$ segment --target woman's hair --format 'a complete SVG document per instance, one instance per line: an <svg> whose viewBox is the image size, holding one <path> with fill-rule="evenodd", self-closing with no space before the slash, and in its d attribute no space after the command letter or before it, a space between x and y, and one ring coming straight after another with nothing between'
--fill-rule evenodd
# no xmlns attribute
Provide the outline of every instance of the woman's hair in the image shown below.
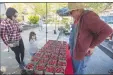
<svg viewBox="0 0 113 75"><path fill-rule="evenodd" d="M36 37L36 33L32 31L31 33L30 31L29 38L29 42L32 38L32 36L35 36L35 40L37 40Z"/></svg>
<svg viewBox="0 0 113 75"><path fill-rule="evenodd" d="M8 18L12 19L12 16L15 16L16 17L15 13L18 13L16 9L9 7L6 12L7 19Z"/></svg>

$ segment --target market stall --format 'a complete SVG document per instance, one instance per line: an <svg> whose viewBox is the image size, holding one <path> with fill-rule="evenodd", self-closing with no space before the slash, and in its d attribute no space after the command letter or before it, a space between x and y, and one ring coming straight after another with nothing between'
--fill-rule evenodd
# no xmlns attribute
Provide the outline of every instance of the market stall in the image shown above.
<svg viewBox="0 0 113 75"><path fill-rule="evenodd" d="M41 47L43 48L37 52L32 58L30 63L27 63L29 64L25 67L29 70L33 70L34 74L40 74L38 75L43 74L63 74L61 75L73 74L72 60L70 55L70 51L68 49L67 43L64 41L49 40L44 46L45 47Z"/></svg>

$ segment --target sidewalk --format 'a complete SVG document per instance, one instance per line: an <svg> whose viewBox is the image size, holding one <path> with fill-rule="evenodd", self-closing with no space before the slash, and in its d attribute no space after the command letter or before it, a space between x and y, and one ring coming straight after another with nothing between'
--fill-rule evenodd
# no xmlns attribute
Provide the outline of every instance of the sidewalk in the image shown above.
<svg viewBox="0 0 113 75"><path fill-rule="evenodd" d="M111 69L113 69L113 59L112 59L106 54L98 47L96 47L93 54L90 58L90 59L87 64L87 66L85 70L85 74L90 74L88 75L95 74L100 74L98 75L103 74L101 75L105 74L108 75L108 71ZM59 38L60 41L64 40L68 42L68 40L69 36L64 36Z"/></svg>
<svg viewBox="0 0 113 75"><path fill-rule="evenodd" d="M109 45L108 41L103 41L101 44L102 46L108 50L113 53L113 49L112 48L107 45ZM110 46L111 46L111 45L110 44Z"/></svg>
<svg viewBox="0 0 113 75"><path fill-rule="evenodd" d="M46 33L45 26L43 30L44 31L39 31L39 29L37 28L32 29L28 30L22 32L21 35L23 39L25 47L25 59L24 59L26 64L30 62L31 57L28 51L29 47L29 33L32 31L36 32L37 35L38 45L39 50L42 46L43 48L43 46L46 42L46 35L45 31ZM18 63L16 62L14 53L10 50L8 53L6 48L4 51L2 48L1 53L1 66L5 68L6 70L5 74L20 74L20 70L18 66ZM59 32L57 30L57 34L54 34L53 29L54 31L53 27L49 27L48 25L48 40L56 40L58 36ZM2 45L3 47L3 44Z"/></svg>

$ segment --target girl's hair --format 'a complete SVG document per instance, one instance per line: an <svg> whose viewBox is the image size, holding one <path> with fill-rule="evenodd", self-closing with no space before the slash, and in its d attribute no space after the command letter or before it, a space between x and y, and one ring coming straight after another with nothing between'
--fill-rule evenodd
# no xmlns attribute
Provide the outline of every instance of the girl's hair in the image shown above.
<svg viewBox="0 0 113 75"><path fill-rule="evenodd" d="M31 33L30 31L29 38L29 42L32 38L32 36L35 36L35 40L37 40L36 37L36 33L32 31Z"/></svg>
<svg viewBox="0 0 113 75"><path fill-rule="evenodd" d="M16 16L15 13L18 13L16 9L9 7L6 12L6 14L7 18L13 19L12 18L12 16Z"/></svg>

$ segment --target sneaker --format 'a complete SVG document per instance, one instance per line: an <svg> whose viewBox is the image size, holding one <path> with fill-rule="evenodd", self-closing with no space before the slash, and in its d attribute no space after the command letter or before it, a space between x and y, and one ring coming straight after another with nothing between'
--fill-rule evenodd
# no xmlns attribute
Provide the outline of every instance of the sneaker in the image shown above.
<svg viewBox="0 0 113 75"><path fill-rule="evenodd" d="M21 64L19 65L20 69L24 70L24 66Z"/></svg>
<svg viewBox="0 0 113 75"><path fill-rule="evenodd" d="M26 66L25 62L21 62L21 64L25 67Z"/></svg>

